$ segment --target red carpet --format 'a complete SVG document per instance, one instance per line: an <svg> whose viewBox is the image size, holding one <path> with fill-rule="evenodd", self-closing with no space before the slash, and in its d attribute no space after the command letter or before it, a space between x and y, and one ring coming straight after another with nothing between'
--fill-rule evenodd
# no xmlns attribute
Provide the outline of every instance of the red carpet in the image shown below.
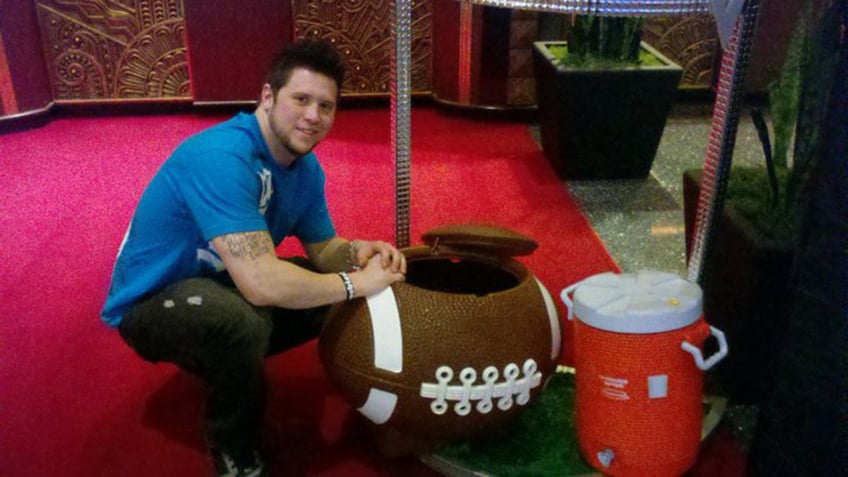
<svg viewBox="0 0 848 477"><path fill-rule="evenodd" d="M0 153L3 163L0 179L0 293L4 320L0 333L0 463L3 475L88 476L194 476L209 473L201 426L203 394L199 382L169 365L152 365L139 360L99 318L113 259L135 204L147 181L178 142L192 133L225 118L184 115L57 119L42 128L0 136ZM411 242L419 245L421 234L429 228L454 222L487 222L515 229L537 240L541 247L523 260L556 296L561 288L587 276L617 268L521 123L454 118L426 108L413 112ZM269 360L271 395L266 438L277 475L427 475L429 471L413 461L388 462L378 456L359 421L326 382L312 343ZM330 204L340 235L394 241L394 166L389 144L389 115L386 109L340 111L334 131L317 150L327 173Z"/></svg>

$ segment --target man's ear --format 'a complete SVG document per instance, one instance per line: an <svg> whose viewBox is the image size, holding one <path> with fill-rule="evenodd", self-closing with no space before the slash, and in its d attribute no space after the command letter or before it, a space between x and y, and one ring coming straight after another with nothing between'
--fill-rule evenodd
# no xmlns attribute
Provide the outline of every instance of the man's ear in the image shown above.
<svg viewBox="0 0 848 477"><path fill-rule="evenodd" d="M274 97L271 86L267 83L262 86L260 101L260 106L264 109L266 113L270 110L274 102Z"/></svg>

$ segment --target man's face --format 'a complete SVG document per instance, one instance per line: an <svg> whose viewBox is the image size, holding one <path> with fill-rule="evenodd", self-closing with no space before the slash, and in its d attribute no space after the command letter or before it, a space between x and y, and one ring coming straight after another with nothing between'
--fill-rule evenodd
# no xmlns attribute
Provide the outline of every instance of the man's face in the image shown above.
<svg viewBox="0 0 848 477"><path fill-rule="evenodd" d="M334 78L303 68L294 68L287 84L278 91L275 98L270 92L270 86L266 85L263 91L263 107L267 107L269 126L277 144L270 145L273 151L281 147L294 157L302 156L312 150L326 135L332 126L336 109L337 87Z"/></svg>

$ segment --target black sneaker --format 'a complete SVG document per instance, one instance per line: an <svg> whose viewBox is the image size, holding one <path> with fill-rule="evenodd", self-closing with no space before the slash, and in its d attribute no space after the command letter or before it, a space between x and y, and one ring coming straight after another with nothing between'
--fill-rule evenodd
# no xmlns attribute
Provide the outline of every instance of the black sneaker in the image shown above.
<svg viewBox="0 0 848 477"><path fill-rule="evenodd" d="M269 475L264 463L255 451L250 453L246 456L239 456L236 459L234 456L213 448L210 450L217 477L268 477Z"/></svg>

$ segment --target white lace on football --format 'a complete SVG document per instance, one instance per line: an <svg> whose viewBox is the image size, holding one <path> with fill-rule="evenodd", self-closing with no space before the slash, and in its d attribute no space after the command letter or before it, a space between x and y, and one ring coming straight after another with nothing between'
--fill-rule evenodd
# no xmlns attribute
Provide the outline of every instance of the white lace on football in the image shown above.
<svg viewBox="0 0 848 477"><path fill-rule="evenodd" d="M481 374L482 383L477 384L477 371L469 366L459 372L459 384L450 384L454 377L454 370L448 366L440 366L435 373L437 383L421 383L420 396L424 398L433 399L430 407L433 413L439 415L445 414L450 408L449 401L454 402L453 409L457 415L464 416L470 414L472 407L482 414L488 414L493 408L493 401L497 400L497 408L506 412L516 403L521 406L526 405L530 398L530 391L541 384L542 376L534 359L528 359L521 368L513 363L506 365L503 371L503 380L499 382L500 373L495 366L487 366ZM472 406L472 402L477 404Z"/></svg>

